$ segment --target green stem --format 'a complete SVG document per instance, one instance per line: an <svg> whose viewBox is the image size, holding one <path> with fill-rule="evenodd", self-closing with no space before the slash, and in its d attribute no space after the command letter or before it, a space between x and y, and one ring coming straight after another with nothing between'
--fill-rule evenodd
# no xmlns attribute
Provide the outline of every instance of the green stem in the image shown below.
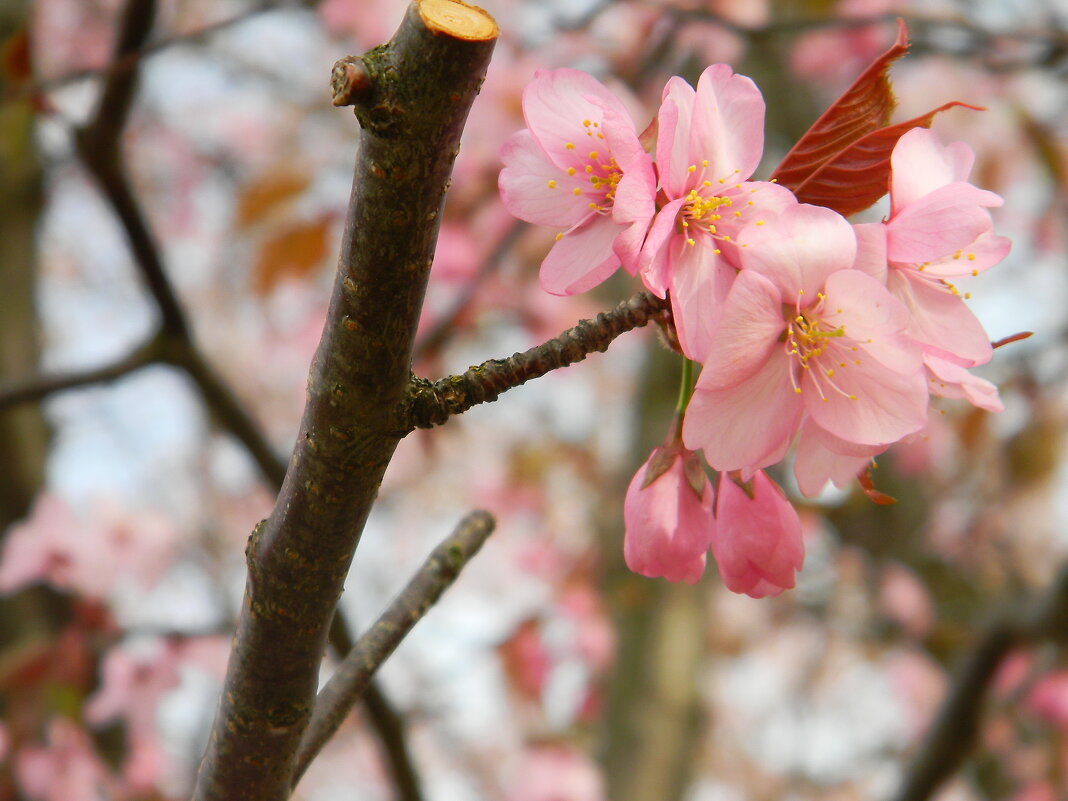
<svg viewBox="0 0 1068 801"><path fill-rule="evenodd" d="M691 360L684 357L681 375L679 396L676 408L676 415L680 426L690 399L692 395L695 381L694 376L694 367L695 363Z"/></svg>

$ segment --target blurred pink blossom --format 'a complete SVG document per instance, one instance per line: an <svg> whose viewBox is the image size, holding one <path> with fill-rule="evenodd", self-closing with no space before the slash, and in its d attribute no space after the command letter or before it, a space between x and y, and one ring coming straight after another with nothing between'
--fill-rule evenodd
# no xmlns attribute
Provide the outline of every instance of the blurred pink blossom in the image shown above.
<svg viewBox="0 0 1068 801"><path fill-rule="evenodd" d="M167 568L174 556L178 535L173 523L154 512L132 513L111 502L100 502L89 520L78 519L62 499L43 492L36 501L28 519L11 527L5 540L0 569L0 591L11 592L36 582L47 582L60 589L75 591L96 598L108 598L119 577L128 577L145 587L151 587Z"/></svg>
<svg viewBox="0 0 1068 801"><path fill-rule="evenodd" d="M569 746L556 744L537 746L528 750L524 755L514 777L508 783L510 790L506 795L506 801L605 801L604 782L599 770L590 759Z"/></svg>
<svg viewBox="0 0 1068 801"><path fill-rule="evenodd" d="M126 762L123 768L124 777L131 787L138 790L147 790L157 785L165 769L167 760L160 743L157 724L158 707L162 696L177 686L179 682L177 659L180 646L169 640L162 643L154 654L135 653L121 646L110 650L104 659L102 684L88 701L85 708L86 721L98 725L119 718L125 722L129 742Z"/></svg>
<svg viewBox="0 0 1068 801"><path fill-rule="evenodd" d="M102 801L118 797L118 789L115 781L94 751L87 733L67 718L55 717L48 724L46 746L30 745L21 748L15 756L15 772L18 783L27 797L33 801Z"/></svg>

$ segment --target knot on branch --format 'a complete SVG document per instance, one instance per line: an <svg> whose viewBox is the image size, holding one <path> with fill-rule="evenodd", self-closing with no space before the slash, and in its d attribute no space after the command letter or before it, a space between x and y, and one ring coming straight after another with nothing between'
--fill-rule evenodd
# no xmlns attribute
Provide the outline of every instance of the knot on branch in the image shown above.
<svg viewBox="0 0 1068 801"><path fill-rule="evenodd" d="M358 56L348 56L335 62L331 73L332 104L337 107L355 105L365 99L370 95L373 85L371 74L362 58Z"/></svg>

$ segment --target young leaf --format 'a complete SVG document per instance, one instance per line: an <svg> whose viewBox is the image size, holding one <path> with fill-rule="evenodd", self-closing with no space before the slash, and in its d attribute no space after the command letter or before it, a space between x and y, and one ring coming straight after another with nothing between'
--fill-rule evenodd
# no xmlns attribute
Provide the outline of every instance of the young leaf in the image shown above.
<svg viewBox="0 0 1068 801"><path fill-rule="evenodd" d="M867 209L888 192L891 154L899 138L914 127L929 127L936 114L955 106L960 106L976 110L981 109L955 100L916 118L872 131L854 142L817 167L796 186L789 186L801 202L828 207L846 217Z"/></svg>
<svg viewBox="0 0 1068 801"><path fill-rule="evenodd" d="M908 51L908 32L904 21L899 19L899 33L894 45L873 62L843 94L827 109L794 146L773 174L773 178L790 189L796 189L818 169L829 162L864 136L887 125L896 103L888 76L890 65Z"/></svg>
<svg viewBox="0 0 1068 801"><path fill-rule="evenodd" d="M900 18L896 42L869 66L855 82L831 105L799 140L772 175L772 179L792 190L801 202L824 206L847 216L868 208L888 191L890 156L897 141L905 132L919 126L928 127L936 113L962 103L948 103L919 117L891 126L889 121L896 104L888 74L891 64L908 51L908 29Z"/></svg>

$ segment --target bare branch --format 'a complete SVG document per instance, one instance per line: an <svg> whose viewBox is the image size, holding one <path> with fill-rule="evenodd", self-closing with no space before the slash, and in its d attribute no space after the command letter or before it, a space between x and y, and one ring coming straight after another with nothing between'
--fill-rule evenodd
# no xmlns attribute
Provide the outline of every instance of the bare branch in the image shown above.
<svg viewBox="0 0 1068 801"><path fill-rule="evenodd" d="M109 364L86 370L39 376L24 380L0 384L0 411L23 404L40 401L53 393L113 381L159 360L158 341L153 339L121 358Z"/></svg>
<svg viewBox="0 0 1068 801"><path fill-rule="evenodd" d="M301 741L294 774L294 786L317 754L338 729L354 706L364 695L374 674L416 624L424 616L459 575L461 571L480 549L495 527L495 519L487 512L479 510L466 516L448 538L437 546L402 592L348 654L319 694L307 729Z"/></svg>
<svg viewBox="0 0 1068 801"><path fill-rule="evenodd" d="M494 401L504 392L549 372L583 360L592 352L604 352L615 339L623 333L647 324L666 312L669 307L668 302L642 290L609 312L599 314L592 320L585 320L552 340L506 359L493 359L471 368L461 375L447 377L434 382L424 379L414 379L403 407L404 434L415 428L428 428L445 423L450 416L462 413L473 406Z"/></svg>
<svg viewBox="0 0 1068 801"><path fill-rule="evenodd" d="M295 757L314 702L319 667L335 605L384 470L399 440L397 412L409 384L413 340L434 249L442 205L464 120L483 78L498 30L487 13L454 0L424 0L411 6L393 41L362 56L371 84L354 109L363 129L339 267L324 333L309 376L308 401L294 453L274 512L251 536L247 550L249 573L243 607L212 737L198 776L196 801L281 801L290 795Z"/></svg>

